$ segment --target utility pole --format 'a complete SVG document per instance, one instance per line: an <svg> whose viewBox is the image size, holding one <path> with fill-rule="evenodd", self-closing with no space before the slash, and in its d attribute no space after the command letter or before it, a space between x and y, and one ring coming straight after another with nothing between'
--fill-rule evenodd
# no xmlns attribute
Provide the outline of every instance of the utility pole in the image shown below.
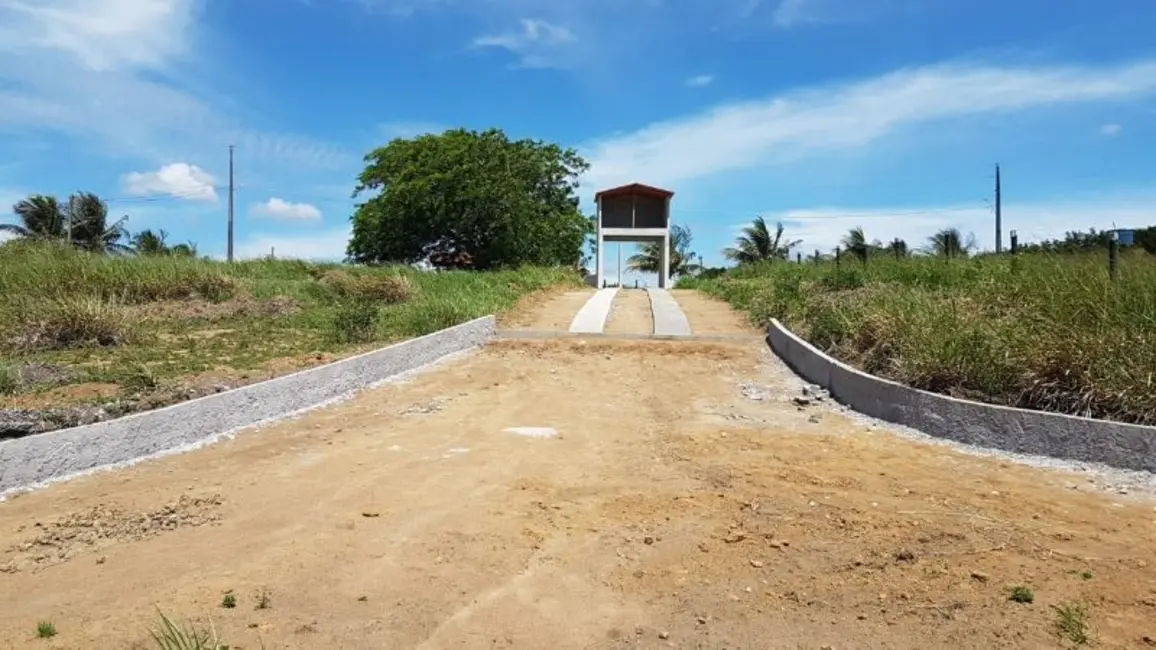
<svg viewBox="0 0 1156 650"><path fill-rule="evenodd" d="M995 177L995 246L997 255L1002 252L1002 228L1001 219L1002 215L1001 210L1001 190L1000 169L999 164L996 164Z"/></svg>
<svg viewBox="0 0 1156 650"><path fill-rule="evenodd" d="M234 146L229 144L229 179L228 212L227 245L227 262L234 262L234 159Z"/></svg>

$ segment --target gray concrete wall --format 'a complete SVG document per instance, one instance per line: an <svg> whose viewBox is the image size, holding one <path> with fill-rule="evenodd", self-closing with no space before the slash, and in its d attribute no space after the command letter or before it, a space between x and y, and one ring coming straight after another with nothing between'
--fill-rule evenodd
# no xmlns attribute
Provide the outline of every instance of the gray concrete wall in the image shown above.
<svg viewBox="0 0 1156 650"><path fill-rule="evenodd" d="M806 380L827 389L834 399L863 414L916 429L930 435L972 445L1019 453L1103 464L1130 470L1156 471L1156 428L973 402L915 389L861 372L827 356L773 320L768 328L767 342L773 351L794 371Z"/></svg>
<svg viewBox="0 0 1156 650"><path fill-rule="evenodd" d="M278 378L163 408L104 422L0 442L0 493L140 459L180 451L250 426L272 421L334 400L400 374L420 368L449 355L483 345L495 335L495 318L489 316L358 356Z"/></svg>

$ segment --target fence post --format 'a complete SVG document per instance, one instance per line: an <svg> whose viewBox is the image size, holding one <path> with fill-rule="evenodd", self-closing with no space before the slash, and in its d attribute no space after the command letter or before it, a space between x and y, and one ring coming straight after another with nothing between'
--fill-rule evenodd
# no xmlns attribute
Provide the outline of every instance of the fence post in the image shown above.
<svg viewBox="0 0 1156 650"><path fill-rule="evenodd" d="M797 252L797 263L800 263L801 265L801 252Z"/></svg>
<svg viewBox="0 0 1156 650"><path fill-rule="evenodd" d="M1110 280L1114 281L1117 279L1118 269L1118 241L1114 232L1109 242L1108 253L1109 251L1109 274Z"/></svg>
<svg viewBox="0 0 1156 650"><path fill-rule="evenodd" d="M1018 249L1018 236L1016 230L1010 230L1010 250L1013 255L1017 253Z"/></svg>
<svg viewBox="0 0 1156 650"><path fill-rule="evenodd" d="M814 261L817 265L820 261L821 255L820 256L820 251L816 248L814 257Z"/></svg>
<svg viewBox="0 0 1156 650"><path fill-rule="evenodd" d="M841 259L841 251L840 247L835 247L835 261L836 267L839 267Z"/></svg>

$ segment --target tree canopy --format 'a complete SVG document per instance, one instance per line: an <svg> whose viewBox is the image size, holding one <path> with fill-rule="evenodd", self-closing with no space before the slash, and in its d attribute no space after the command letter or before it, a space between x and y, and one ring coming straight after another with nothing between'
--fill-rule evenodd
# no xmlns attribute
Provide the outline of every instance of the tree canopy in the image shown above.
<svg viewBox="0 0 1156 650"><path fill-rule="evenodd" d="M458 129L409 139L397 139L369 153L353 197L373 193L352 215L352 237L346 252L351 261L366 263L405 263L428 262L440 268L490 269L528 264L553 265L579 265L583 247L591 222L578 211L577 178L589 165L573 150L536 140L510 140L502 130L473 131Z"/></svg>
<svg viewBox="0 0 1156 650"><path fill-rule="evenodd" d="M699 255L690 248L693 236L689 227L678 224L670 226L668 269L671 277L676 278L701 271L702 266L693 261ZM662 273L662 242L647 242L639 245L639 252L629 257L627 261L627 268L633 271L647 273Z"/></svg>
<svg viewBox="0 0 1156 650"><path fill-rule="evenodd" d="M784 227L781 222L777 223L773 235L770 231L763 217L759 216L754 219L751 224L743 229L743 233L736 239L735 246L724 250L724 257L740 264L779 260L787 260L792 249L802 243L802 240L784 240Z"/></svg>
<svg viewBox="0 0 1156 650"><path fill-rule="evenodd" d="M109 225L107 204L94 194L89 192L81 192L70 195L66 204L62 204L53 196L33 195L13 205L13 212L19 223L11 224L0 224L0 230L23 238L47 240L68 240L75 246L94 253L124 253L131 249L121 242L129 236L123 225L126 216Z"/></svg>

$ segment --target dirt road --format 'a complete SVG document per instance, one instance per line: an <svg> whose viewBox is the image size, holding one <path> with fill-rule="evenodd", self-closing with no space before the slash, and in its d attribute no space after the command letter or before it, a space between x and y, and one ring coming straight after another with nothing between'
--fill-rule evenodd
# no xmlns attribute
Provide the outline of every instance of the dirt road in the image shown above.
<svg viewBox="0 0 1156 650"><path fill-rule="evenodd" d="M69 482L0 504L0 646L16 648L151 647L147 631L160 607L171 616L213 624L233 648L309 648L1016 648L1061 647L1060 620L1069 643L1083 621L1098 647L1141 647L1156 634L1156 559L1152 559L1153 505L1088 493L1079 475L1033 469L912 442L854 422L821 404L798 408L799 382L755 344L567 339L499 342L409 381L365 393L349 402L194 452ZM709 311L682 304L696 327L743 332L742 320L713 304ZM38 621L53 621L59 634L49 640L35 640ZM1031 589L1031 604L1008 600L1013 585ZM532 313L517 320L536 327ZM221 607L228 592L237 606Z"/></svg>

